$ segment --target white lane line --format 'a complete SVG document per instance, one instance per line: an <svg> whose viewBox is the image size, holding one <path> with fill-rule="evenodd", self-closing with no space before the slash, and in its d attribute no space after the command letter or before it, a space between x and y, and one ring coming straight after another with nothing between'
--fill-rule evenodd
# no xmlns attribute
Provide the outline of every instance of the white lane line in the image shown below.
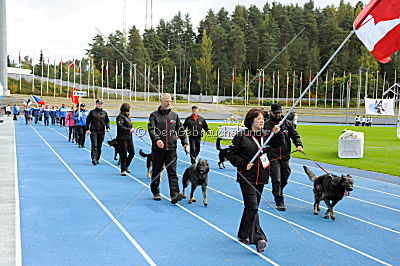
<svg viewBox="0 0 400 266"><path fill-rule="evenodd" d="M376 224L372 222L367 221L360 218L355 217L341 212L336 211L336 213L340 214L349 218L354 219L361 222L386 230L397 234L400 234L400 232L396 231L397 230L392 229ZM210 171L235 180L235 177L233 177L229 175L215 171L215 170L210 169ZM180 159L177 160L187 164L191 164L190 163ZM135 145L141 148L145 148L137 144ZM214 160L204 156L201 158L207 158L211 160ZM288 194L284 194L290 197L293 197ZM139 157L138 159L140 159ZM310 187L312 187L311 185Z"/></svg>
<svg viewBox="0 0 400 266"><path fill-rule="evenodd" d="M370 181L374 181L386 184L386 185L389 184L399 186L399 184L392 183L385 181L374 179L369 178L362 176L356 175L352 175L353 177L357 177ZM339 173L338 171L329 169L330 168L324 168L328 171L332 173ZM313 166L309 166L307 167L315 169L320 170L320 168ZM216 152L208 150L207 152L218 154L218 152ZM303 165L298 163L292 162L290 163L302 166ZM203 145L203 146L211 148L211 146L209 146ZM223 146L228 147L225 145L220 145ZM310 162L313 162L309 160L307 160ZM345 166L340 166L343 167L347 167ZM360 169L356 169L354 170L358 170ZM400 195L396 195L399 196L400 198ZM298 158L301 159L303 158ZM321 163L323 163L322 161ZM383 174L382 172L381 174ZM377 191L379 191L378 189Z"/></svg>
<svg viewBox="0 0 400 266"><path fill-rule="evenodd" d="M372 202L350 196L347 198L354 200L363 202L369 204L379 207L387 209L398 212L400 212L400 210L390 207ZM289 179L288 182L294 183L300 185L312 188L312 187L313 186L309 185L295 181ZM199 158L201 158L211 160L217 162L217 160L204 156L199 156ZM301 172L293 171L294 172L304 175L306 175L306 174ZM227 164L231 167L234 168L231 164ZM224 174L214 171L214 172L224 175ZM182 151L178 150L181 152L184 152ZM187 163L189 162L184 162ZM212 169L211 171L213 171Z"/></svg>
<svg viewBox="0 0 400 266"><path fill-rule="evenodd" d="M91 196L103 210L109 217L117 226L142 255L150 265L155 266L156 264L137 242L127 231L119 222L113 215L103 204L97 197L86 185L71 168L61 157L53 148L42 136L31 124L30 126L49 148L58 158L75 178L84 188Z"/></svg>
<svg viewBox="0 0 400 266"><path fill-rule="evenodd" d="M15 251L16 265L18 266L22 265L22 254L21 239L20 218L20 205L19 190L18 169L17 153L16 146L16 132L15 123L13 123L14 145L14 176L15 182L14 180L15 192L15 232L16 236L15 243Z"/></svg>
<svg viewBox="0 0 400 266"><path fill-rule="evenodd" d="M255 254L259 256L261 258L273 265L280 265L277 263L260 253L239 241L237 239L220 228L216 226L207 220L198 215L186 208L179 204L176 204L177 206L186 212L203 222L224 235L234 241L238 244ZM129 177L136 181L140 184L146 187L149 186L143 182L132 175L128 174ZM106 160L102 158L100 159L105 162L119 171L120 171L120 168L116 166L107 160ZM51 128L50 129L67 139L66 136ZM168 200L170 200L170 198L160 193L160 195L164 198ZM144 159L134 156L138 159L142 161L146 161ZM89 149L84 148L84 151L85 150L90 153Z"/></svg>
<svg viewBox="0 0 400 266"><path fill-rule="evenodd" d="M318 236L338 245L357 253L361 255L369 258L384 265L392 265L388 263L375 257L357 249L340 242L329 237L307 228L303 226L289 220L286 220L291 224L308 232ZM218 193L243 204L243 201L218 190L215 189L208 186L208 188ZM281 220L285 220L285 219L275 214L269 212L263 209L259 208L259 212L260 211Z"/></svg>

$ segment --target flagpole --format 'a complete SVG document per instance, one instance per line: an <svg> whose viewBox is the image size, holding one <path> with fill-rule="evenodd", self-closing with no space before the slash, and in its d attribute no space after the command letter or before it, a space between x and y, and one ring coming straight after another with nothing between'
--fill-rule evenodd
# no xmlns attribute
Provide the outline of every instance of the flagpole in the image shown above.
<svg viewBox="0 0 400 266"><path fill-rule="evenodd" d="M66 95L67 99L69 94L70 80L70 65L71 64L67 65L67 97Z"/></svg>
<svg viewBox="0 0 400 266"><path fill-rule="evenodd" d="M101 98L103 101L104 97L104 61L102 57L101 70L101 90L102 88Z"/></svg>
<svg viewBox="0 0 400 266"><path fill-rule="evenodd" d="M177 69L175 65L174 71L175 69L174 74L175 72L174 77L174 102L176 105L176 87L177 83L176 85L177 81Z"/></svg>
<svg viewBox="0 0 400 266"><path fill-rule="evenodd" d="M273 76L272 87L272 101L275 102L275 72L273 72Z"/></svg>
<svg viewBox="0 0 400 266"><path fill-rule="evenodd" d="M288 97L289 93L289 74L287 70L287 79L286 94L286 105L285 105L287 108L288 104L288 99L289 95Z"/></svg>
<svg viewBox="0 0 400 266"><path fill-rule="evenodd" d="M136 70L137 66L138 65L134 64L134 86L135 94L134 93L135 101L136 103L137 99L137 71L136 73L137 69Z"/></svg>
<svg viewBox="0 0 400 266"><path fill-rule="evenodd" d="M21 55L19 50L19 70L20 68L19 75L19 90L21 93L22 87L22 81L21 66Z"/></svg>
<svg viewBox="0 0 400 266"><path fill-rule="evenodd" d="M54 82L54 99L56 95L56 77L57 73L56 62L54 58L54 80L53 78Z"/></svg>
<svg viewBox="0 0 400 266"><path fill-rule="evenodd" d="M82 92L82 58L79 65L79 69L78 67L79 70L80 78L80 89Z"/></svg>
<svg viewBox="0 0 400 266"><path fill-rule="evenodd" d="M132 101L132 66L130 63L129 78L129 92L130 90L129 95L130 101Z"/></svg>
<svg viewBox="0 0 400 266"><path fill-rule="evenodd" d="M74 71L73 76L73 87L76 88L76 61L74 58L74 64L73 73ZM67 96L68 98L68 95Z"/></svg>
<svg viewBox="0 0 400 266"><path fill-rule="evenodd" d="M46 93L48 96L49 86L49 75L50 69L49 58L48 58L47 73L47 82L46 89Z"/></svg>
<svg viewBox="0 0 400 266"><path fill-rule="evenodd" d="M35 73L34 75L35 71L35 66L33 62L33 59L32 61L32 65L33 69L32 76L32 93L34 93L34 89L35 77Z"/></svg>
<svg viewBox="0 0 400 266"><path fill-rule="evenodd" d="M311 88L308 93L309 107L311 106ZM311 71L310 69L309 80L309 84L311 81Z"/></svg>
<svg viewBox="0 0 400 266"><path fill-rule="evenodd" d="M157 64L157 74L158 88L159 96L159 100L161 99L161 95L160 90L161 92L160 84L161 86L160 77L160 66L161 65Z"/></svg>
<svg viewBox="0 0 400 266"><path fill-rule="evenodd" d="M150 102L150 89L151 81L150 83L151 77L151 65L149 65L148 70L148 80L147 84L148 88L147 87L148 95L147 93L148 98L147 96L147 101Z"/></svg>
<svg viewBox="0 0 400 266"><path fill-rule="evenodd" d="M95 101L96 97L95 84L95 69L94 62L94 58L92 58L92 65L91 63L92 71L92 76L93 92L93 98Z"/></svg>
<svg viewBox="0 0 400 266"><path fill-rule="evenodd" d="M324 106L326 109L327 105L327 101L328 85L328 69L326 75L326 79L325 86L326 84L325 93Z"/></svg>
<svg viewBox="0 0 400 266"><path fill-rule="evenodd" d="M382 100L384 96L385 87L386 77L386 71L384 74L383 84L382 95Z"/></svg>
<svg viewBox="0 0 400 266"><path fill-rule="evenodd" d="M122 92L121 99L123 103L124 93L124 74L123 76L124 72L124 65L122 61L121 65L122 63L121 74L121 81L122 79L121 86Z"/></svg>
<svg viewBox="0 0 400 266"><path fill-rule="evenodd" d="M219 67L217 70L217 95L216 100L217 104L219 103L218 99L219 95L220 83L220 76Z"/></svg>
<svg viewBox="0 0 400 266"><path fill-rule="evenodd" d="M231 88L232 96L231 102L232 104L234 103L233 99L234 101L234 82L235 78L234 69L233 67L232 76L232 90Z"/></svg>
<svg viewBox="0 0 400 266"><path fill-rule="evenodd" d="M262 75L261 77L262 73L260 68L259 72L258 76L259 75L258 91L258 105L260 105L261 99L261 87Z"/></svg>
<svg viewBox="0 0 400 266"><path fill-rule="evenodd" d="M192 70L190 65L189 70L189 77L188 92L188 103L190 103L190 96L191 90L191 86Z"/></svg>
<svg viewBox="0 0 400 266"><path fill-rule="evenodd" d="M302 91L302 86L303 80L302 73L301 71L300 79L299 83L300 81L300 86L299 93L303 92ZM300 108L302 106L302 102L301 101L299 102Z"/></svg>
<svg viewBox="0 0 400 266"><path fill-rule="evenodd" d="M87 94L89 98L90 86L90 77L91 69L90 54L88 57L88 63L86 67L87 69L88 80L87 83Z"/></svg>
<svg viewBox="0 0 400 266"><path fill-rule="evenodd" d="M331 107L333 110L334 106L334 87L335 83L334 85L335 76L335 72L333 73L332 84L332 98Z"/></svg>
<svg viewBox="0 0 400 266"><path fill-rule="evenodd" d="M364 98L367 98L368 96L368 69L365 76L365 87L364 94Z"/></svg>
<svg viewBox="0 0 400 266"><path fill-rule="evenodd" d="M44 68L43 70L44 66L43 61L42 59L41 66L41 73L42 71L41 78L41 98L43 95L43 74Z"/></svg>
<svg viewBox="0 0 400 266"><path fill-rule="evenodd" d="M109 62L107 61L106 70L106 74L107 88L107 92L108 102L110 99L110 94L109 79Z"/></svg>
<svg viewBox="0 0 400 266"><path fill-rule="evenodd" d="M63 81L63 77L62 79L63 75L63 64L62 59L61 57L60 68L60 96L61 98L62 91Z"/></svg>
<svg viewBox="0 0 400 266"><path fill-rule="evenodd" d="M348 41L352 36L355 32L354 28L331 57L317 74L312 81L303 92L291 108L279 123L278 126L281 127L282 125L286 120L288 116L292 113L294 109L304 96L311 87L312 85L321 74L331 62L334 58ZM258 151L251 160L250 163L254 162L254 161L263 150L268 144L271 139L275 134L276 133L272 132L271 133L267 139L262 146L262 148L258 150Z"/></svg>
<svg viewBox="0 0 400 266"><path fill-rule="evenodd" d="M245 106L247 105L247 71L245 71L244 78L244 83L245 87L244 94L244 100L245 98L244 102Z"/></svg>
<svg viewBox="0 0 400 266"><path fill-rule="evenodd" d="M116 68L115 79L116 83L115 86L115 90L116 100L118 97L117 98L118 94L118 85L117 87L118 81L118 62L116 59L116 65L115 70Z"/></svg>
<svg viewBox="0 0 400 266"><path fill-rule="evenodd" d="M295 95L295 79L296 81L295 74L295 70L293 73L293 85L292 98L292 102L294 105L295 99L294 101Z"/></svg>
<svg viewBox="0 0 400 266"><path fill-rule="evenodd" d="M262 98L262 104L264 104L265 87L265 72L263 68L262 73L263 78L262 87L262 94L261 92Z"/></svg>
<svg viewBox="0 0 400 266"><path fill-rule="evenodd" d="M147 87L146 83L147 81L147 65L145 62L144 71L144 96L143 94L144 98L143 97L144 101L146 101L146 97Z"/></svg>
<svg viewBox="0 0 400 266"><path fill-rule="evenodd" d="M164 84L164 69L162 64L161 71L161 94L163 94Z"/></svg>
<svg viewBox="0 0 400 266"><path fill-rule="evenodd" d="M361 89L362 83L361 79L362 77L362 72L360 67L359 71L358 80L359 81L357 95L357 106L356 111L357 115L359 114L360 100Z"/></svg>
<svg viewBox="0 0 400 266"><path fill-rule="evenodd" d="M317 109L318 105L318 89L319 81L318 83L319 79L317 79L316 86L315 102L315 106Z"/></svg>
<svg viewBox="0 0 400 266"><path fill-rule="evenodd" d="M277 102L279 102L280 94L279 90L280 88L280 72L278 69L277 74Z"/></svg>

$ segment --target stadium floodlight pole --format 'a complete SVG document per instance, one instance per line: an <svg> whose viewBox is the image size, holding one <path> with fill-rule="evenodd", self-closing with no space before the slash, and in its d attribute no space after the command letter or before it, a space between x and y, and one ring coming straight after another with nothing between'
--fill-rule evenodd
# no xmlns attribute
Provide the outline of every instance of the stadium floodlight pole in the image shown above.
<svg viewBox="0 0 400 266"><path fill-rule="evenodd" d="M331 57L320 70L309 85L306 88L290 109L283 118L278 125L280 128L289 115L293 112L294 108L298 105L301 100L306 94L317 79L323 73L327 67L332 61L344 46L354 34L356 31L355 27L348 35L346 38L339 47L334 53ZM263 145L250 161L249 163L253 163L254 161L266 146L275 134L276 133L272 132L271 133Z"/></svg>

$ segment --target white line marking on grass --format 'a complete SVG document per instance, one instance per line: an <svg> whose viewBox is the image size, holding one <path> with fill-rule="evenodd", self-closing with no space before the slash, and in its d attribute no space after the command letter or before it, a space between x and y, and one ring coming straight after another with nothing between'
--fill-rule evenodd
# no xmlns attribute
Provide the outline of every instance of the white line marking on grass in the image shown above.
<svg viewBox="0 0 400 266"><path fill-rule="evenodd" d="M16 265L18 266L22 265L22 253L21 240L20 219L20 207L19 190L18 169L17 153L16 146L16 134L15 123L13 123L14 137L14 172L15 198L15 229L16 239L15 239Z"/></svg>
<svg viewBox="0 0 400 266"><path fill-rule="evenodd" d="M346 214L342 212L334 211L337 213L352 219L354 219L360 222L366 223L366 224L377 227L381 229L385 230L398 234L400 234L400 232L396 231L396 230L385 227L359 218ZM229 175L210 169L210 171L230 178L235 180L235 178ZM177 160L187 164L191 164L190 163L180 159ZM296 199L298 198L293 197L288 194L285 194L286 196L291 197ZM145 148L137 144L135 145L141 148ZM206 158L212 160L214 160L213 159L206 157L203 156L202 158ZM308 185L302 184L306 186L313 187ZM292 181L295 183L296 183L296 181ZM303 202L310 203L305 201ZM302 201L303 201L303 200L297 199ZM391 207L386 207L389 208Z"/></svg>
<svg viewBox="0 0 400 266"><path fill-rule="evenodd" d="M142 255L150 265L156 265L155 263L150 257L136 241L119 222L118 220L114 218L113 214L109 211L97 197L86 185L71 168L61 157L53 148L41 135L37 130L30 125L30 126L49 148L58 158L75 178L84 188L91 196L103 210L114 222L117 226Z"/></svg>
<svg viewBox="0 0 400 266"><path fill-rule="evenodd" d="M267 257L259 253L255 250L237 240L237 239L220 228L216 226L207 220L198 215L186 208L179 204L176 204L177 206L186 212L203 222L219 232L223 234L240 245L253 253L257 255L261 258L273 265L280 265ZM143 182L132 175L128 174L129 177L136 181L140 184L147 187L148 185ZM116 166L107 160L106 160L102 158L100 159L105 162L119 171L120 171L120 168ZM65 138L66 138L64 135L55 130L51 128L50 129L54 131ZM171 200L168 197L160 193L160 195L164 198L168 200ZM135 157L142 161L146 161L143 159L139 158ZM84 148L87 152L91 152L88 149Z"/></svg>

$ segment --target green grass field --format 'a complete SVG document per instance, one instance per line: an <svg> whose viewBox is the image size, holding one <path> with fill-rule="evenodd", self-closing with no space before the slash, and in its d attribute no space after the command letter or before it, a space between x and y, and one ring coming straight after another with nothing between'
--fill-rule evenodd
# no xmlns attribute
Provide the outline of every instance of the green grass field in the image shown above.
<svg viewBox="0 0 400 266"><path fill-rule="evenodd" d="M359 127L306 125L302 125L297 127L302 139L305 151L313 160L343 166L389 174L391 175L400 176L400 140L396 136L396 127ZM340 159L338 156L338 138L344 128L357 131L364 132L364 158L358 159ZM134 127L141 127L147 130L147 122L134 122ZM209 123L210 129L216 132L219 125L218 123ZM215 143L217 136L208 136L205 140L211 142ZM292 157L307 159L305 156L299 153L294 153ZM228 145L231 143L231 140L224 140L220 143Z"/></svg>

